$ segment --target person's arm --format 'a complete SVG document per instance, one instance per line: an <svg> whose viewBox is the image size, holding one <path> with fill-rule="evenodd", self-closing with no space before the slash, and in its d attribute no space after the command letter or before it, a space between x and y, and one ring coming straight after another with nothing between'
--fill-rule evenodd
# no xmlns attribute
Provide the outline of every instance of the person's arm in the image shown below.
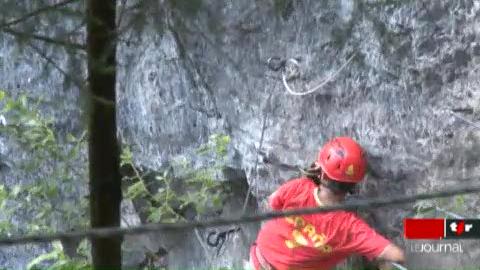
<svg viewBox="0 0 480 270"><path fill-rule="evenodd" d="M268 198L268 205L270 210L276 210L273 208L277 208L282 205L282 201L280 197L278 195L278 190L275 190Z"/></svg>
<svg viewBox="0 0 480 270"><path fill-rule="evenodd" d="M351 227L351 234L353 242L353 251L367 257L368 260L387 261L401 263L405 262L405 258L403 250L393 243L381 235L379 234L364 221L355 215Z"/></svg>
<svg viewBox="0 0 480 270"><path fill-rule="evenodd" d="M303 180L299 179L294 179L296 180L291 180L286 182L283 184L274 192L268 197L268 204L271 210L275 211L279 211L284 210L283 207L284 209L285 200L291 196L296 190L298 186L301 182Z"/></svg>
<svg viewBox="0 0 480 270"><path fill-rule="evenodd" d="M285 200L284 201L286 190L287 189L283 184L282 186L271 194L268 198L268 203L269 209L275 211L279 211L283 209L283 207Z"/></svg>
<svg viewBox="0 0 480 270"><path fill-rule="evenodd" d="M392 244L388 245L376 259L378 263L378 268L381 270L394 270L397 268L393 267L392 262L397 262L395 263L403 264L405 261L405 257L404 252L401 248L396 245L392 243Z"/></svg>
<svg viewBox="0 0 480 270"><path fill-rule="evenodd" d="M379 260L390 261L401 263L405 263L405 257L404 252L401 248L396 245L392 243L386 247L378 257Z"/></svg>

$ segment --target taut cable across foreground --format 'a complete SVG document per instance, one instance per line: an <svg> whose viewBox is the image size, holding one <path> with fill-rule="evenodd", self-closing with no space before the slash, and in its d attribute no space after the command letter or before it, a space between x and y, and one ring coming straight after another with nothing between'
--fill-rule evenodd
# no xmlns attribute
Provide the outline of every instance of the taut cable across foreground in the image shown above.
<svg viewBox="0 0 480 270"><path fill-rule="evenodd" d="M480 192L480 185L452 187L442 191L412 195L407 195L348 203L333 206L309 208L300 209L288 211L270 212L254 215L248 215L231 218L221 218L204 221L199 221L171 224L164 223L148 224L126 228L116 227L96 228L82 231L72 232L63 232L47 234L39 234L22 236L0 237L0 245L16 245L20 244L50 242L56 240L85 238L106 237L148 233L152 232L174 230L181 230L199 228L212 227L233 224L249 223L288 216L310 214L339 210L364 210L392 205L409 203L421 200L453 196L461 194L476 193Z"/></svg>

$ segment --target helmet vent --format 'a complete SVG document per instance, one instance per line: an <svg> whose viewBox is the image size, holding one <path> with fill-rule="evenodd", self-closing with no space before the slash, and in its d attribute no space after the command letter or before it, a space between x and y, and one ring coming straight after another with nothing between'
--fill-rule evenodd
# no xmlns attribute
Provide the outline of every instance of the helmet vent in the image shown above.
<svg viewBox="0 0 480 270"><path fill-rule="evenodd" d="M327 158L327 160L330 160L331 155L328 155Z"/></svg>

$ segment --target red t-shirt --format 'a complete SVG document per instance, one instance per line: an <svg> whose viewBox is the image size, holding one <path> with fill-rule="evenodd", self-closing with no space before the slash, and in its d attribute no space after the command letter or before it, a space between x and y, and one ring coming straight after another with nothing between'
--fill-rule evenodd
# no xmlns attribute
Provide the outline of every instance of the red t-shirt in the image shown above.
<svg viewBox="0 0 480 270"><path fill-rule="evenodd" d="M360 254L371 260L379 256L384 249L391 242L380 235L365 222L352 212L342 211L334 211L322 213L289 217L270 220L263 225L258 235L256 243L264 258L277 270L325 270L330 269L352 254ZM269 203L272 209L276 211L299 208L318 207L320 203L316 194L317 185L307 178L300 178L289 181L281 186L269 199Z"/></svg>

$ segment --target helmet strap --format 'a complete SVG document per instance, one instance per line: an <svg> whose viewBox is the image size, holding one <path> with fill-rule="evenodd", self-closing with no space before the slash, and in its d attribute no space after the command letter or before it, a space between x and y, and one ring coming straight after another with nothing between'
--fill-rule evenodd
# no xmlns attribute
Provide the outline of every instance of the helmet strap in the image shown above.
<svg viewBox="0 0 480 270"><path fill-rule="evenodd" d="M355 184L353 183L346 183L328 179L325 179L324 174L326 174L322 171L321 175L320 180L321 185L325 186L335 194L339 195L343 193L343 194L350 193L348 194L353 194L355 188Z"/></svg>
<svg viewBox="0 0 480 270"><path fill-rule="evenodd" d="M355 184L351 183L345 183L333 180L325 179L325 172L316 163L312 163L310 168L304 170L300 169L301 173L305 176L311 179L317 185L321 185L329 189L335 194L348 193L353 194L355 188Z"/></svg>
<svg viewBox="0 0 480 270"><path fill-rule="evenodd" d="M300 167L301 174L311 179L316 185L320 185L320 177L319 173L321 172L321 168L314 163L312 163L310 167L306 169L301 169Z"/></svg>

